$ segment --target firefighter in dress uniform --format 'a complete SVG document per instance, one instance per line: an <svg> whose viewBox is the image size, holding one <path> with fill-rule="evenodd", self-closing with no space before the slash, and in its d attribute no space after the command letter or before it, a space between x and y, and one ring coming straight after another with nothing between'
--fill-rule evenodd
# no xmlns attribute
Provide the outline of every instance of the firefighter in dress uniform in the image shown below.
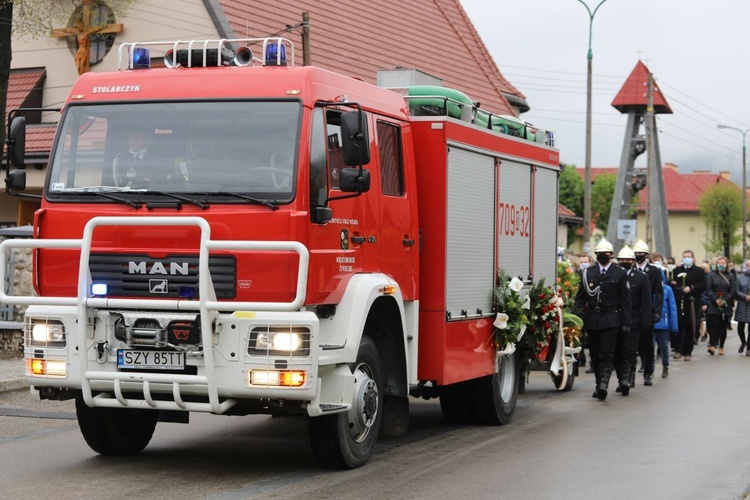
<svg viewBox="0 0 750 500"><path fill-rule="evenodd" d="M611 242L603 238L597 245L595 249L597 264L584 270L576 299L576 304L580 310L584 310L584 325L589 335L590 354L595 371L596 387L593 397L602 400L606 400L609 381L613 369L614 353L618 337L621 331L629 331L631 322L631 300L626 271L611 262L614 252Z"/></svg>
<svg viewBox="0 0 750 500"><path fill-rule="evenodd" d="M649 262L649 247L644 241L639 239L633 247L633 251L635 255L635 267L647 275L652 296L652 309L653 316L651 325L643 328L641 332L638 349L642 361L642 365L644 373L644 385L649 386L653 385L654 361L654 338L653 325L660 321L664 297L662 274L661 270ZM631 387L633 387L635 382L635 371L631 375Z"/></svg>
<svg viewBox="0 0 750 500"><path fill-rule="evenodd" d="M651 332L653 323L652 306L652 295L648 275L634 266L636 256L632 249L626 245L618 254L619 266L624 269L627 274L630 292L631 321L629 330L623 330L618 338L615 354L614 364L619 382L617 390L625 397L629 394L630 388L634 386L635 374L639 344L644 330Z"/></svg>

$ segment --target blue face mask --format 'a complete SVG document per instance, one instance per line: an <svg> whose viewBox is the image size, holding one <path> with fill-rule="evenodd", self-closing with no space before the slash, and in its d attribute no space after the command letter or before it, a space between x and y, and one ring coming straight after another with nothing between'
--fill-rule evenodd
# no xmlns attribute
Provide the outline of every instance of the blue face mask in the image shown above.
<svg viewBox="0 0 750 500"><path fill-rule="evenodd" d="M691 267L693 264L693 259L689 257L684 257L682 261L684 267Z"/></svg>
<svg viewBox="0 0 750 500"><path fill-rule="evenodd" d="M584 270L588 268L589 267L589 263L587 262L583 262L579 264L579 268L582 270Z"/></svg>
<svg viewBox="0 0 750 500"><path fill-rule="evenodd" d="M717 269L722 272L726 271L726 268L727 266L723 264L719 264L718 266L717 264Z"/></svg>

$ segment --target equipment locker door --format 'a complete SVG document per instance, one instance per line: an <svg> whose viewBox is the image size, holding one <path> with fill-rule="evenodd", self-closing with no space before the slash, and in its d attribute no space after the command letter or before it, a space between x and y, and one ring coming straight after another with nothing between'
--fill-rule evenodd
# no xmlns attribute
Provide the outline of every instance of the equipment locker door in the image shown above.
<svg viewBox="0 0 750 500"><path fill-rule="evenodd" d="M531 261L532 200L531 195L531 166L502 158L499 163L497 217L498 267L503 270L511 277L515 276L528 282L532 279L533 271Z"/></svg>

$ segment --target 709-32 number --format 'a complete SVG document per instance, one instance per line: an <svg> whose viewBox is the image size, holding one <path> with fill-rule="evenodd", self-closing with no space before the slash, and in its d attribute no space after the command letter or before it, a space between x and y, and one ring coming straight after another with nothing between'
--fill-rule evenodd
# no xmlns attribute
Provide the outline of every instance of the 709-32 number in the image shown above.
<svg viewBox="0 0 750 500"><path fill-rule="evenodd" d="M526 205L517 206L513 204L498 203L498 230L500 235L509 236L530 237L530 207Z"/></svg>

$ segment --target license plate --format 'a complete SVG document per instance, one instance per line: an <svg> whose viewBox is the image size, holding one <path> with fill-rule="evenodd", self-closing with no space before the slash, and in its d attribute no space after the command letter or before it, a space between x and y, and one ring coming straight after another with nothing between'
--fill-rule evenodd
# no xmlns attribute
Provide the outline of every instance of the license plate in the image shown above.
<svg viewBox="0 0 750 500"><path fill-rule="evenodd" d="M172 351L151 351L129 350L118 349L117 354L117 362L118 368L125 369L152 370L159 370L170 371L175 370L180 371L185 369L185 353Z"/></svg>

